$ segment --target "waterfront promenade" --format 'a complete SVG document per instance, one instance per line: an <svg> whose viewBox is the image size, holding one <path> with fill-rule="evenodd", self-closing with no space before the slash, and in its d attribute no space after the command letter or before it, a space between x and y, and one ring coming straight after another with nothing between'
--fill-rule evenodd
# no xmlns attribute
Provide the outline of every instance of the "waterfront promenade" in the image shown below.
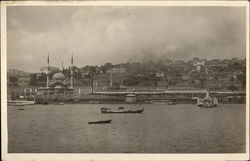
<svg viewBox="0 0 250 161"><path fill-rule="evenodd" d="M33 105L21 107L8 106L8 149L10 153L112 153L237 153L244 152L245 146L245 104L222 104L217 108L200 108L195 105L164 105L140 104L122 105L128 108L144 108L143 114L101 114L100 107L104 106L117 108L122 104L66 104L62 106L49 104L51 105ZM88 121L96 120L99 119L112 119L111 124L97 125L89 125ZM22 107L25 110L17 110Z"/></svg>

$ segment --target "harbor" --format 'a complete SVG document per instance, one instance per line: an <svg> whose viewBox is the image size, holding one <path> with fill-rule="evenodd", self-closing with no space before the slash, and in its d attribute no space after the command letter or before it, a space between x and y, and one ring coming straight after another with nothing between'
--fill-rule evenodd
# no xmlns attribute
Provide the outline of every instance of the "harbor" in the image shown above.
<svg viewBox="0 0 250 161"><path fill-rule="evenodd" d="M67 72L63 68L52 73L50 70L49 57L48 54L45 78L46 82L43 86L32 88L28 86L20 90L14 86L9 86L8 91L8 148L10 153L62 153L66 152L71 153L236 153L245 152L245 133L246 93L243 86L236 91L229 88L219 89L214 89L202 86L198 87L171 87L165 84L164 87L150 85L124 86L122 80L119 85L114 85L113 79L115 68L111 69L109 85L94 85L93 74L92 79L87 86L78 86L74 79L74 75L73 56L71 56L71 65ZM164 72L158 79L166 79ZM86 93L86 89L91 89ZM157 77L157 74L151 77ZM235 82L230 81L230 84Z"/></svg>

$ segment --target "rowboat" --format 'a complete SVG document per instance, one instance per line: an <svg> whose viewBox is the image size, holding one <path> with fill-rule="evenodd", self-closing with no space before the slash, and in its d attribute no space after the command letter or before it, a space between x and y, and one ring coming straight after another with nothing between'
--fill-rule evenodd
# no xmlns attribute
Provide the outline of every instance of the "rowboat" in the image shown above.
<svg viewBox="0 0 250 161"><path fill-rule="evenodd" d="M100 124L111 123L112 119L108 119L110 120L101 120L93 121L89 121L88 124Z"/></svg>
<svg viewBox="0 0 250 161"><path fill-rule="evenodd" d="M110 113L119 113L117 114L124 113L141 113L145 110L142 108L143 109L133 110L124 110L120 109L116 110L112 110L109 108L103 107L102 109L101 107L101 112L105 114Z"/></svg>

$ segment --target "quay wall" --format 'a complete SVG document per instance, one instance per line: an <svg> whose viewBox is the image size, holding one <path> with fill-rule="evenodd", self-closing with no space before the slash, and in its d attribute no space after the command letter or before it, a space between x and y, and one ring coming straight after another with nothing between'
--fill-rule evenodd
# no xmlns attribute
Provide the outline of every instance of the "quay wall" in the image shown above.
<svg viewBox="0 0 250 161"><path fill-rule="evenodd" d="M124 95L114 95L94 94L91 94L87 95L63 95L65 96L59 95L60 96L54 95L50 95L45 98L47 102L59 102L63 100L64 102L73 103L132 103L130 102L126 102L126 96ZM151 96L143 95L136 95L136 101L133 103L150 103L150 101L158 101L167 100L172 101L178 104L196 104L197 102L197 98L199 97L191 97L180 95L149 95ZM215 95L215 96L218 100L218 102L224 104L241 103L245 103L245 96L230 96L225 95L221 96ZM36 101L39 103L44 101L44 98L40 97L36 97Z"/></svg>

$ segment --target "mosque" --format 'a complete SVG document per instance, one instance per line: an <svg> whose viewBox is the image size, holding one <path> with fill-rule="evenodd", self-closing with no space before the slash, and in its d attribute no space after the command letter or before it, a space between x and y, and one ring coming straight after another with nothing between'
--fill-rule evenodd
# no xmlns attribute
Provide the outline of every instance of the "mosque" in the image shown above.
<svg viewBox="0 0 250 161"><path fill-rule="evenodd" d="M54 95L52 94L59 95L68 95L73 94L74 89L73 84L73 55L71 58L71 67L70 82L70 86L64 74L60 70L56 73L53 75L51 81L49 78L49 57L48 55L47 64L47 72L46 70L47 80L46 87L42 87L38 88L38 92L39 94L48 95Z"/></svg>

